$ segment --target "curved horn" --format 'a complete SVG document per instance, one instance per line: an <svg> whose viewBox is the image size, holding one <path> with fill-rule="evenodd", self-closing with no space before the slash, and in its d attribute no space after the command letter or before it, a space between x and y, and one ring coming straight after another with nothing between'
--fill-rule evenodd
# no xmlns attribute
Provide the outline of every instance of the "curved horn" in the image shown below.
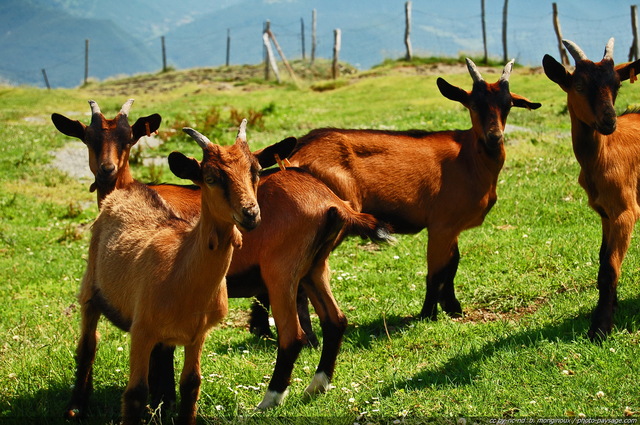
<svg viewBox="0 0 640 425"><path fill-rule="evenodd" d="M469 72L474 82L475 83L480 82L484 82L484 80L481 75L475 64L471 59L467 58L466 57L466 61Z"/></svg>
<svg viewBox="0 0 640 425"><path fill-rule="evenodd" d="M565 46L576 62L576 63L582 60L588 60L587 56L586 55L580 47L578 46L573 42L569 40L563 39L562 41Z"/></svg>
<svg viewBox="0 0 640 425"><path fill-rule="evenodd" d="M246 134L247 118L243 119L239 127L238 133L237 134L236 141L242 141L247 142Z"/></svg>
<svg viewBox="0 0 640 425"><path fill-rule="evenodd" d="M201 148L206 149L213 144L207 137L192 128L186 127L184 127L182 131L186 133L191 137L199 144Z"/></svg>
<svg viewBox="0 0 640 425"><path fill-rule="evenodd" d="M512 71L515 60L516 59L511 59L505 66L499 81L504 81L508 82Z"/></svg>
<svg viewBox="0 0 640 425"><path fill-rule="evenodd" d="M126 116L128 116L130 109L134 101L134 99L128 99L123 105L121 109L120 114L122 114Z"/></svg>
<svg viewBox="0 0 640 425"><path fill-rule="evenodd" d="M613 57L614 37L610 38L605 48L604 57L603 55L603 60L609 60L613 61Z"/></svg>
<svg viewBox="0 0 640 425"><path fill-rule="evenodd" d="M92 115L99 114L101 114L101 112L100 108L97 103L93 100L89 100L88 102L91 108L91 111Z"/></svg>

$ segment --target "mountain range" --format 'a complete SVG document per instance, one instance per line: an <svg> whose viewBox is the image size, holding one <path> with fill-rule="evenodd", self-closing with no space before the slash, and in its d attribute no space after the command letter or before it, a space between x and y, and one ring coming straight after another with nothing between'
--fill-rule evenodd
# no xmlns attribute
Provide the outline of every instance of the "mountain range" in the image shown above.
<svg viewBox="0 0 640 425"><path fill-rule="evenodd" d="M404 57L404 0L180 0L109 0L0 0L0 83L44 86L43 69L52 87L74 87L83 83L85 72L85 44L88 39L88 77L101 80L117 76L156 72L162 69L161 37L165 38L167 65L180 69L184 68L225 65L228 34L230 38L230 64L260 63L263 59L262 31L266 20L288 59L297 59L311 54L311 10L317 11L317 57L332 58L334 29L340 28L342 32L340 59L362 69L370 68L386 59ZM411 38L414 54L422 56L442 55L456 57L461 54L482 56L481 0L452 0L448 2L413 0ZM616 61L625 60L632 39L629 12L632 0L557 0L563 33L580 44L590 57L601 54L608 37L616 36ZM538 65L545 52L557 56L558 48L552 24L552 0L530 1L513 0L508 5L508 54L524 65ZM494 58L502 58L502 16L505 0L485 0L488 54Z"/></svg>

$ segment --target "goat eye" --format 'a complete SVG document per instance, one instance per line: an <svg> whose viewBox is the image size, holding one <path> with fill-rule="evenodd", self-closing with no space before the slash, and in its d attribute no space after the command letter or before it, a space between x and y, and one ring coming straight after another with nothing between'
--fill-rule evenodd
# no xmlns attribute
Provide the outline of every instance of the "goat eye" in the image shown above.
<svg viewBox="0 0 640 425"><path fill-rule="evenodd" d="M579 82L575 84L575 90L580 93L584 91L585 89L585 87L583 83Z"/></svg>
<svg viewBox="0 0 640 425"><path fill-rule="evenodd" d="M211 176L208 176L204 178L206 184L210 185L214 185L216 182L216 181L215 177Z"/></svg>

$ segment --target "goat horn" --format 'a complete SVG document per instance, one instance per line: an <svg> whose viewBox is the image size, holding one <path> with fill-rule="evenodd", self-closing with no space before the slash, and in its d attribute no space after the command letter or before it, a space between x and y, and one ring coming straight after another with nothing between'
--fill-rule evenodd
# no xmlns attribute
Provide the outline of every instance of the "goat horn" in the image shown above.
<svg viewBox="0 0 640 425"><path fill-rule="evenodd" d="M481 75L475 64L471 59L467 58L466 57L466 61L469 72L474 82L475 83L480 82L484 82L484 80Z"/></svg>
<svg viewBox="0 0 640 425"><path fill-rule="evenodd" d="M586 55L580 47L579 47L573 42L569 40L563 39L562 41L565 46L576 62L576 63L583 60L588 60L587 56Z"/></svg>
<svg viewBox="0 0 640 425"><path fill-rule="evenodd" d="M93 100L89 100L88 102L91 108L92 115L101 114L101 112L100 108L97 103Z"/></svg>
<svg viewBox="0 0 640 425"><path fill-rule="evenodd" d="M246 131L247 121L246 117L245 119L243 119L239 127L239 128L236 139L238 142L238 140L242 141L247 142Z"/></svg>
<svg viewBox="0 0 640 425"><path fill-rule="evenodd" d="M182 131L186 133L191 137L198 143L201 148L205 149L214 144L205 136L192 128L186 127L184 127Z"/></svg>
<svg viewBox="0 0 640 425"><path fill-rule="evenodd" d="M508 82L510 77L515 60L516 59L511 59L505 66L503 70L503 72L500 78L500 81L504 81Z"/></svg>
<svg viewBox="0 0 640 425"><path fill-rule="evenodd" d="M134 99L128 99L123 105L121 109L120 113L126 116L128 116L130 109L134 101Z"/></svg>
<svg viewBox="0 0 640 425"><path fill-rule="evenodd" d="M614 37L610 38L605 48L604 57L603 55L603 60L612 60L613 62L613 57Z"/></svg>

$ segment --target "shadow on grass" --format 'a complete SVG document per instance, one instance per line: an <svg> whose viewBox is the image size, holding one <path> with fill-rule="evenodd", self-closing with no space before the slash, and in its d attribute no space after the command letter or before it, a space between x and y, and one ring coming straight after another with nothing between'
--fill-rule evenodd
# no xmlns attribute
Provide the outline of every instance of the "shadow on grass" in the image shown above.
<svg viewBox="0 0 640 425"><path fill-rule="evenodd" d="M568 342L587 338L587 332L590 326L591 310L584 309L578 316L558 323L539 328L527 329L486 343L482 346L468 353L452 357L444 365L429 369L422 370L413 375L410 381L402 384L402 388L417 389L438 386L456 386L472 384L472 377L477 375L477 365L484 359L492 356L499 352L511 350L515 347L528 347L536 345L539 341L561 341ZM616 325L614 331L626 330L631 333L637 332L640 328L640 296L620 301L615 317ZM391 384L381 392L381 396L391 396L399 387L395 384Z"/></svg>
<svg viewBox="0 0 640 425"><path fill-rule="evenodd" d="M117 424L120 416L120 402L124 389L116 386L96 387L89 401L89 410L86 418L78 421L69 421L63 418L65 408L71 396L71 388L66 385L57 385L31 393L25 396L21 396L6 400L11 408L10 412L4 412L0 419L0 425L27 424L85 424L89 425L98 424Z"/></svg>

